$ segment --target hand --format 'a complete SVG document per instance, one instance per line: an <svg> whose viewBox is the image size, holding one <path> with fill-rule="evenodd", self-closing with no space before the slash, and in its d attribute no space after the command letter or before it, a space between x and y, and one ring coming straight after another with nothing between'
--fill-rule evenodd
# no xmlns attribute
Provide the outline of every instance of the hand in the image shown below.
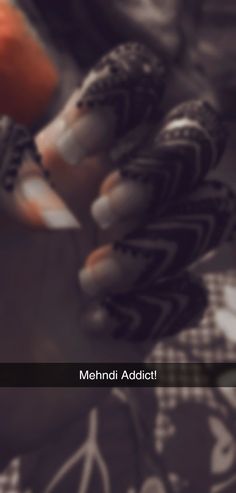
<svg viewBox="0 0 236 493"><path fill-rule="evenodd" d="M2 193L6 205L39 229L33 231L12 219L2 217L1 266L2 299L1 308L2 332L1 361L139 361L155 341L195 322L205 306L206 298L200 283L183 271L198 258L232 236L235 223L235 196L221 184L204 182L205 174L217 164L223 150L225 137L223 129L214 111L202 102L188 103L172 111L160 125L160 102L164 81L164 69L162 63L140 45L129 44L108 55L95 68L56 119L36 139L46 168L50 170L56 189L62 198L50 189L42 173L34 147L15 127L8 137L14 147L4 147L3 171L2 178L5 189ZM56 430L90 408L105 392L91 389L32 389L9 390L1 390L2 403L0 421L1 442L8 448L8 456L38 446ZM11 176L12 157L17 149L17 168ZM103 200L95 201L100 187ZM56 229L52 231L42 230L42 226ZM76 277L80 269L80 289ZM103 248L89 254L101 244ZM114 168L120 162L119 170Z"/></svg>

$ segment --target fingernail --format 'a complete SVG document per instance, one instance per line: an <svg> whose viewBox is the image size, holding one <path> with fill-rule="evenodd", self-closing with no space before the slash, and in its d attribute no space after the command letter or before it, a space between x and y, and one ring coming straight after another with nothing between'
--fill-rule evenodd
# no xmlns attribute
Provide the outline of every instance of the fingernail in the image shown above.
<svg viewBox="0 0 236 493"><path fill-rule="evenodd" d="M61 210L57 209L59 210L43 210L41 211L42 219L43 219L46 226L50 229L79 229L80 225L78 221L73 215L71 212L65 209Z"/></svg>
<svg viewBox="0 0 236 493"><path fill-rule="evenodd" d="M105 196L103 196L96 200L92 206L92 215L94 219L102 229L106 229L110 227L112 224L116 222L119 217L117 215L112 209L109 197Z"/></svg>
<svg viewBox="0 0 236 493"><path fill-rule="evenodd" d="M92 215L95 220L102 229L105 229L111 226L115 223L124 219L128 219L128 217L142 212L147 208L150 201L151 194L150 187L131 180L124 181L124 182L117 186L107 195L103 195L94 202L91 209Z"/></svg>
<svg viewBox="0 0 236 493"><path fill-rule="evenodd" d="M95 335L97 335L101 336L102 334L107 335L111 335L111 327L112 321L108 316L107 310L100 305L96 305L98 306L91 306L86 315L84 318L84 322L85 330L87 330Z"/></svg>
<svg viewBox="0 0 236 493"><path fill-rule="evenodd" d="M72 165L76 165L84 158L111 147L115 139L119 139L135 128L152 119L162 96L165 83L165 68L161 60L144 46L137 43L128 43L118 47L100 60L93 70L89 72L79 91L77 105L72 97L74 107L72 112L72 102L65 108L64 116L59 117L66 120L66 128L60 130L59 126L63 127L62 123L55 124L54 132L61 131L59 136L54 143L64 161ZM75 110L78 109L78 119Z"/></svg>
<svg viewBox="0 0 236 493"><path fill-rule="evenodd" d="M132 130L147 121L151 120L154 115L162 95L165 83L165 68L161 60L144 46L137 43L128 43L118 47L103 57L85 79L80 89L77 105L78 109L78 124L76 123L75 137L78 145L87 152L87 156L111 145L115 139L119 139ZM76 152L71 155L70 146L72 137L68 135L58 144L68 163L75 164L76 158Z"/></svg>
<svg viewBox="0 0 236 493"><path fill-rule="evenodd" d="M67 131L68 126L65 120L65 119L60 116L56 118L51 122L51 123L38 134L37 138L37 142L40 142L40 146L42 149L47 148L53 146L56 141L63 135L63 133Z"/></svg>
<svg viewBox="0 0 236 493"><path fill-rule="evenodd" d="M91 296L97 296L102 294L108 289L112 286L114 287L119 285L123 281L123 277L120 265L119 266L118 262L114 259L109 258L99 262L91 267L87 267L83 269L79 272L79 279L80 285L84 292Z"/></svg>
<svg viewBox="0 0 236 493"><path fill-rule="evenodd" d="M26 217L30 217L32 222L34 223L34 212L37 223L40 218L43 225L51 229L77 229L81 226L78 221L72 213L67 207L63 200L56 194L43 178L33 175L35 176L28 176L21 180L15 187L14 194L16 205Z"/></svg>
<svg viewBox="0 0 236 493"><path fill-rule="evenodd" d="M99 111L92 111L82 116L78 117L78 121L70 127L67 127L58 138L56 142L56 147L59 153L65 162L71 165L77 165L85 158L98 152L111 142L113 137L115 124L111 111Z"/></svg>

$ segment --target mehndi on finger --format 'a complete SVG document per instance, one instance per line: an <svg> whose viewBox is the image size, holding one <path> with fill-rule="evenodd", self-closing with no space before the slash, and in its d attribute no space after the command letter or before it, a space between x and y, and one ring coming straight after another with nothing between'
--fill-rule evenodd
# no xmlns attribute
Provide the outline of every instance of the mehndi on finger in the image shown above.
<svg viewBox="0 0 236 493"><path fill-rule="evenodd" d="M168 143L169 137L166 133L179 129L181 131L176 133L176 141L186 138L193 142L195 140L194 135L194 129L196 129L196 139L200 141L203 147L199 154L203 156L203 160L209 168L214 167L223 154L225 147L228 130L222 120L222 115L207 101L198 99L185 102L172 109L166 116L162 127L157 138L158 145L168 152ZM184 157L186 153L185 149L181 150L181 145L177 146L176 150L170 151ZM189 153L194 152L190 145ZM189 148L187 142L185 147ZM186 159L189 159L186 154ZM206 141L204 145L204 138Z"/></svg>
<svg viewBox="0 0 236 493"><path fill-rule="evenodd" d="M79 274L80 282L84 291L93 296L102 295L112 292L125 292L132 288L138 288L151 282L157 282L169 277L175 276L193 264L200 258L220 245L232 239L235 230L236 220L236 196L228 187L219 182L209 182L204 183L199 189L183 200L169 205L165 210L165 214L152 217L141 226L124 236L122 240L117 241L113 244L103 246L91 254L86 261L85 267Z"/></svg>
<svg viewBox="0 0 236 493"><path fill-rule="evenodd" d="M92 306L87 316L86 321L86 328L99 337L103 333L118 339L123 339L129 341L142 342L163 340L163 338L172 336L185 329L195 325L201 317L207 305L207 294L202 282L198 279L186 273L178 277L156 285L155 284L144 290L132 291L124 295L109 296L99 305Z"/></svg>
<svg viewBox="0 0 236 493"><path fill-rule="evenodd" d="M236 219L236 195L225 185L216 181L206 181L199 189L183 200L172 204L165 210L165 214L139 229L127 235L124 240L115 244L114 251L125 257L134 256L137 260L136 270L137 282L142 283L151 278L160 279L175 275L193 264L204 255L222 244L231 240L235 231Z"/></svg>
<svg viewBox="0 0 236 493"><path fill-rule="evenodd" d="M161 127L156 133L152 141L144 150L140 151L129 161L122 164L121 169L114 172L109 176L102 186L100 196L94 203L92 207L92 214L99 226L103 228L109 227L115 223L136 214L161 212L169 201L174 200L187 194L201 183L209 171L217 165L225 148L227 132L220 116L209 104L199 100L187 102L178 106L168 114Z"/></svg>
<svg viewBox="0 0 236 493"><path fill-rule="evenodd" d="M159 104L164 90L166 70L162 60L142 44L130 42L119 46L104 56L86 76L80 88L76 92L60 114L46 130L40 138L43 148L54 148L60 159L69 164L74 165L78 164L86 157L110 148L132 130L145 122L156 119L159 109Z"/></svg>
<svg viewBox="0 0 236 493"><path fill-rule="evenodd" d="M209 171L216 167L220 160L225 149L227 137L227 130L221 117L209 103L199 100L194 100L179 105L167 115L159 130L154 137L152 146L127 166L122 168L122 176L152 182L155 196L153 200L158 206L169 201L185 195L201 183Z"/></svg>
<svg viewBox="0 0 236 493"><path fill-rule="evenodd" d="M67 206L51 186L47 172L44 170L41 159L33 139L27 128L14 122L6 116L0 117L0 200L7 210L11 212L30 225L44 227L52 229L69 228L78 229L79 223Z"/></svg>

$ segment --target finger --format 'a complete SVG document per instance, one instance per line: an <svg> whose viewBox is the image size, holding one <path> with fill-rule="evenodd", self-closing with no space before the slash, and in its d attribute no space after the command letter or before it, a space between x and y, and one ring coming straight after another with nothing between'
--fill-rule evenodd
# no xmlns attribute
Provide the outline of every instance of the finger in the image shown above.
<svg viewBox="0 0 236 493"><path fill-rule="evenodd" d="M195 172L197 175L206 174L205 166L209 170L216 165L224 152L227 135L227 130L221 119L220 115L208 102L200 100L193 100L193 101L182 103L169 112L165 120L165 127L157 137L160 152L171 157L176 155L190 162L190 159L197 162L197 156L199 157ZM176 149L173 145L169 146L170 135L175 141ZM201 164L203 160L204 165Z"/></svg>
<svg viewBox="0 0 236 493"><path fill-rule="evenodd" d="M102 247L90 255L86 262L85 267L79 274L80 283L85 292L91 295L103 295L109 292L126 291L133 287L138 287L167 277L176 275L188 266L192 265L196 260L222 243L231 239L236 223L236 197L226 186L217 182L207 182L189 197L171 205L166 210L164 216L159 216L141 227L125 236L123 240L117 242L113 245L109 245Z"/></svg>
<svg viewBox="0 0 236 493"><path fill-rule="evenodd" d="M86 328L99 336L103 333L112 337L125 339L131 341L152 341L172 336L181 330L197 323L206 307L207 303L207 298L206 291L202 284L199 280L188 274L185 274L171 280L151 286L147 289L109 297L101 305L94 305L89 311L86 317Z"/></svg>
<svg viewBox="0 0 236 493"><path fill-rule="evenodd" d="M187 194L202 181L207 173L217 165L225 149L226 137L226 129L221 122L221 118L209 104L199 100L200 101L191 101L180 105L172 111L167 116L151 145L125 165L119 170L108 176L102 185L99 197L92 206L92 215L101 228L106 228L133 215L164 208L169 201Z"/></svg>
<svg viewBox="0 0 236 493"><path fill-rule="evenodd" d="M26 127L17 124L4 115L0 120L0 198L3 205L10 211L21 219L34 226L41 226L49 228L78 228L79 224L77 220L62 200L53 189L50 185L48 178L42 166L41 159L37 151L35 144Z"/></svg>
<svg viewBox="0 0 236 493"><path fill-rule="evenodd" d="M60 160L64 163L74 165L78 164L85 158L110 148L114 143L136 127L156 117L159 109L159 103L163 92L165 76L165 69L160 59L145 47L137 43L128 43L118 47L102 58L87 76L82 85L74 94L59 116L38 136L38 143L48 163Z"/></svg>
<svg viewBox="0 0 236 493"><path fill-rule="evenodd" d="M113 226L122 221L128 220L135 216L142 215L146 212L153 196L155 186L151 179L150 175L146 182L140 182L137 180L123 177L121 172L117 171L113 171L105 180L100 190L100 196L93 203L91 207L91 214L98 226L104 230Z"/></svg>

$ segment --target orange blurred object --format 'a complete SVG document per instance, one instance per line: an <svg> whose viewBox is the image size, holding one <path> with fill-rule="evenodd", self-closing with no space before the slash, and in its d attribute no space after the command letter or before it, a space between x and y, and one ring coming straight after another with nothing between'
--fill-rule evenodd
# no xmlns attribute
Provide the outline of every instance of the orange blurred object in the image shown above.
<svg viewBox="0 0 236 493"><path fill-rule="evenodd" d="M30 125L40 117L45 111L54 93L59 81L59 76L56 68L48 56L42 45L28 25L24 16L17 7L13 6L6 0L0 0L0 113L9 115L18 122Z"/></svg>

